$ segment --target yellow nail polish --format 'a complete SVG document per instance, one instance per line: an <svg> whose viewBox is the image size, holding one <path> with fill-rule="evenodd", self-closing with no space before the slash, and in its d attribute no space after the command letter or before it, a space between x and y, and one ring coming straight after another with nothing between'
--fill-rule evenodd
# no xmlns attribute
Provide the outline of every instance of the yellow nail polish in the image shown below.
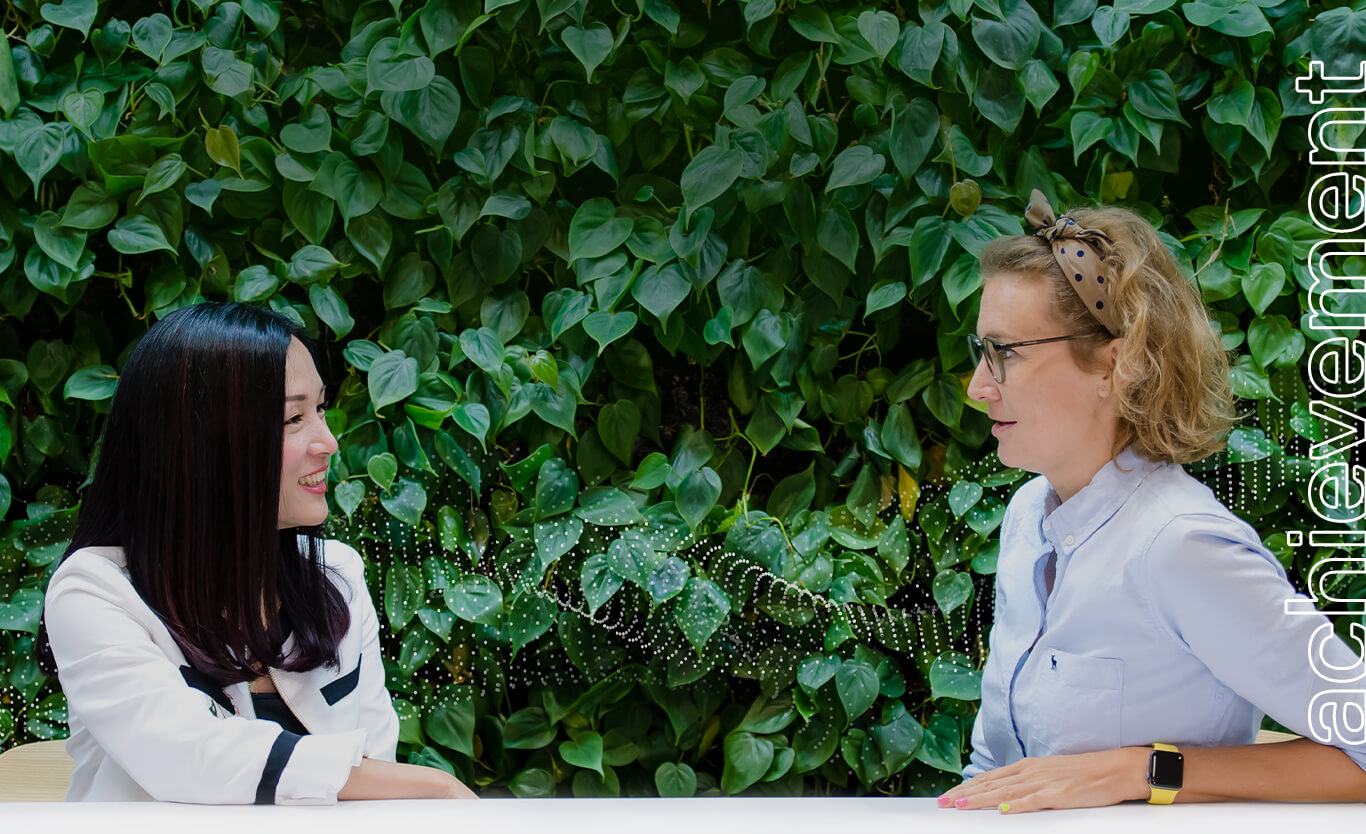
<svg viewBox="0 0 1366 834"><path fill-rule="evenodd" d="M1009 812L1011 806L1007 803L1001 803L999 807L1000 812L1004 813Z"/></svg>

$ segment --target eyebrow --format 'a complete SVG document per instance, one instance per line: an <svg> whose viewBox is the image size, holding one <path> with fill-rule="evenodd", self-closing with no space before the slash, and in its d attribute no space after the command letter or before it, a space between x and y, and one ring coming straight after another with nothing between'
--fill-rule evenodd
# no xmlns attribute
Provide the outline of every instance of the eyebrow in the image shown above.
<svg viewBox="0 0 1366 834"><path fill-rule="evenodd" d="M298 401L306 401L312 398L305 394L286 395L285 400L286 403ZM320 399L325 398L327 387L324 385L320 390L318 398Z"/></svg>

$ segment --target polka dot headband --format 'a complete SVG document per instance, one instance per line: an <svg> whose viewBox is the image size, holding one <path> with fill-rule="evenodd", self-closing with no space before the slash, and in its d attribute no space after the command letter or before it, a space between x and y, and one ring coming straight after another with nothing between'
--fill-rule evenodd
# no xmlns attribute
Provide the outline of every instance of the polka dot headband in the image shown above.
<svg viewBox="0 0 1366 834"><path fill-rule="evenodd" d="M1062 271L1089 311L1106 329L1112 336L1118 336L1120 329L1118 318L1110 302L1110 282L1103 270L1104 247L1110 243L1109 238L1102 231L1084 229L1067 215L1057 216L1043 193L1036 188L1031 193L1026 212L1026 219L1039 236L1047 240Z"/></svg>

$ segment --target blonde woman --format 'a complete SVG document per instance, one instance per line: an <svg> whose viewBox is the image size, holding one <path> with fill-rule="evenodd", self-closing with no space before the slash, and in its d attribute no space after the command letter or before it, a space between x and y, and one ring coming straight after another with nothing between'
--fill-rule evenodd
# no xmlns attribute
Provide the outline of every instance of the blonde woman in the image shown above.
<svg viewBox="0 0 1366 834"><path fill-rule="evenodd" d="M1219 450L1233 419L1226 357L1191 281L1182 275L1150 224L1124 208L1089 208L1058 217L1037 190L1026 213L1038 234L997 239L981 255L983 286L977 332L969 338L977 364L967 394L987 404L1002 463L1037 473L1011 500L1001 529L994 620L965 781L939 798L940 806L1014 813L1049 808L1103 806L1134 799L1157 803L1225 800L1366 801L1366 743L1326 746L1307 739L1253 746L1263 712L1303 736L1310 736L1309 708L1316 695L1343 685L1325 682L1311 668L1308 650L1327 617L1283 614L1295 590L1253 529L1180 467ZM1333 635L1321 644L1322 657L1344 679L1363 669L1356 652ZM1340 730L1360 730L1360 708L1337 702Z"/></svg>

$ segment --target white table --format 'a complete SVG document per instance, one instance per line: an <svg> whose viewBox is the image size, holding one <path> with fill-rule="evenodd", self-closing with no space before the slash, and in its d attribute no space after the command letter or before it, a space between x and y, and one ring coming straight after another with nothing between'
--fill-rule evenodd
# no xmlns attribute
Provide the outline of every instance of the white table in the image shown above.
<svg viewBox="0 0 1366 834"><path fill-rule="evenodd" d="M0 829L7 834L39 834L43 832L133 832L156 834L322 831L330 834L451 834L455 832L574 834L629 832L633 834L800 834L838 834L849 831L873 834L917 834L921 832L1060 832L1166 834L1175 831L1263 832L1285 834L1301 831L1357 831L1366 823L1366 806L1355 804L1222 803L1161 806L1131 803L1105 808L1002 815L994 811L958 811L938 808L934 798L776 798L634 799L491 799L469 802L439 800L354 802L318 807L237 806L207 807L157 803L11 803L0 805Z"/></svg>

